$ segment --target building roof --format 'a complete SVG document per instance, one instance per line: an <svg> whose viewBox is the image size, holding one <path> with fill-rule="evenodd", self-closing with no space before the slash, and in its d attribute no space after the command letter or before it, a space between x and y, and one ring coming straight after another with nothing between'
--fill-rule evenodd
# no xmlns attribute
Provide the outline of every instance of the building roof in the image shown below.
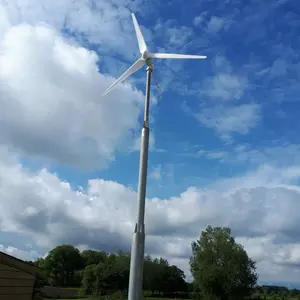
<svg viewBox="0 0 300 300"><path fill-rule="evenodd" d="M42 272L42 269L29 263L17 258L0 251L0 263L13 267L14 267L27 273L29 273L35 275Z"/></svg>

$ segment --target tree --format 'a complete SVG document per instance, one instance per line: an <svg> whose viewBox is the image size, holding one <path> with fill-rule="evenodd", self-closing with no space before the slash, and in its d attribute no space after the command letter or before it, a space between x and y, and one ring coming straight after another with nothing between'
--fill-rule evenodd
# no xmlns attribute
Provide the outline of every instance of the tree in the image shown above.
<svg viewBox="0 0 300 300"><path fill-rule="evenodd" d="M105 260L101 261L97 264L87 265L83 272L83 277L82 281L83 289L84 294L88 295L91 294L97 295L104 294L108 292L113 292L117 291L124 292L128 286L129 276L130 254L128 253L119 252L118 255L113 254L105 255Z"/></svg>
<svg viewBox="0 0 300 300"><path fill-rule="evenodd" d="M89 250L84 250L81 254L83 258L84 262L85 267L86 266L94 264L97 264L101 262L104 262L106 259L107 254L103 251Z"/></svg>
<svg viewBox="0 0 300 300"><path fill-rule="evenodd" d="M119 251L116 253L107 253L103 251L91 250L85 250L80 253L78 249L70 245L62 245L56 247L50 251L46 258L41 258L32 263L44 269L47 281L47 285L67 287L66 286L81 287L80 291L81 295L106 295L118 292L120 297L127 293L129 279L130 259L130 253ZM169 265L168 261L162 258L152 259L150 255L145 255L144 276L143 288L151 294L162 294L172 296L177 296L187 292L187 286L185 279L184 272L175 266Z"/></svg>
<svg viewBox="0 0 300 300"><path fill-rule="evenodd" d="M214 227L209 226L201 234L200 239L192 243L192 256L190 260L190 267L195 283L201 291L206 299L228 300L235 299L240 299L250 295L251 291L256 284L257 280L257 276L255 262L249 258L245 250L241 245L236 243L235 239L231 235L231 229L224 227Z"/></svg>
<svg viewBox="0 0 300 300"><path fill-rule="evenodd" d="M116 275L115 285L117 290L121 291L122 294L128 287L129 278L130 260L130 253L120 252L119 252L117 257L116 260L115 265L113 270Z"/></svg>
<svg viewBox="0 0 300 300"><path fill-rule="evenodd" d="M34 262L34 266L35 265L43 269L44 269L45 265L45 259L43 258L39 258Z"/></svg>
<svg viewBox="0 0 300 300"><path fill-rule="evenodd" d="M173 293L181 291L187 291L187 286L185 280L185 276L183 271L177 267L173 265L168 267L167 268L165 272L165 291L169 293Z"/></svg>
<svg viewBox="0 0 300 300"><path fill-rule="evenodd" d="M60 286L73 286L78 284L77 280L78 274L75 272L82 269L84 265L83 259L78 249L70 245L62 245L56 247L50 251L46 258L43 264L45 270L48 276L51 285ZM80 284L80 278L79 281Z"/></svg>
<svg viewBox="0 0 300 300"><path fill-rule="evenodd" d="M94 287L96 279L96 269L97 265L93 264L86 266L83 272L82 284L83 294L85 295L89 295L93 294L94 290Z"/></svg>
<svg viewBox="0 0 300 300"><path fill-rule="evenodd" d="M152 295L159 293L159 294L163 293L165 296L173 294L176 292L187 292L187 285L186 285L184 272L176 266L170 266L167 260L161 258L152 260L151 256L145 256L144 265L144 274L143 289L146 290L151 291Z"/></svg>

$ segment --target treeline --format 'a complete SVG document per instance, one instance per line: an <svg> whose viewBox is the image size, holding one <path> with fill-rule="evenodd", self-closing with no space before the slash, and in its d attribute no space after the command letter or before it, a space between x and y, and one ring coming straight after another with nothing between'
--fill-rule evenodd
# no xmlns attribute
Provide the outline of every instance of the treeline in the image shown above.
<svg viewBox="0 0 300 300"><path fill-rule="evenodd" d="M243 246L237 243L231 233L230 227L214 227L208 226L201 234L199 238L191 244L192 254L190 260L190 268L194 283L187 283L183 271L162 258L157 259L147 255L144 260L144 278L143 285L144 295L150 297L193 298L206 300L217 299L228 300L243 299L282 300L292 297L300 299L300 291L295 289L290 290L286 287L276 286L257 286L258 275L256 271L256 264L248 255ZM45 274L43 284L58 287L75 287L80 288L80 295L105 295L118 293L126 297L129 279L130 259L130 254L125 252L107 253L103 251L87 250L81 252L71 245L60 245L50 251L46 258L41 258L32 263L42 268Z"/></svg>
<svg viewBox="0 0 300 300"><path fill-rule="evenodd" d="M262 299L262 300L267 298L270 299L270 297L275 300L277 299L277 300L289 298L297 298L300 300L300 290L296 289L287 289L289 288L283 286L269 285L261 285L263 286L258 286L254 289L253 293L253 297Z"/></svg>
<svg viewBox="0 0 300 300"><path fill-rule="evenodd" d="M89 295L101 295L112 294L118 292L126 294L129 280L130 258L130 253L120 252L116 254L112 253L107 253L103 251L87 250L81 252L76 248L71 245L62 245L56 247L50 251L46 258L41 258L32 263L43 269L45 274L44 279L44 284L57 287L81 287L82 294ZM181 297L188 298L188 285L185 281L185 273L175 265L169 265L168 261L162 258L157 259L150 256L146 256L144 262L144 276L143 289L148 292L148 296L162 296L169 297L178 294L182 294Z"/></svg>

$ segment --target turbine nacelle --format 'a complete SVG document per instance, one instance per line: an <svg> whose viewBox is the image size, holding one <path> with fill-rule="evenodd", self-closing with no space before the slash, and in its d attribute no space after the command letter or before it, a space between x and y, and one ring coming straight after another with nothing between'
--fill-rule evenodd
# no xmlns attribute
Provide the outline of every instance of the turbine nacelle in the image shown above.
<svg viewBox="0 0 300 300"><path fill-rule="evenodd" d="M146 50L142 53L141 58L143 60L144 60L146 65L152 69L150 70L153 70L153 66L152 57L153 54L147 50Z"/></svg>
<svg viewBox="0 0 300 300"><path fill-rule="evenodd" d="M150 58L151 58L151 53L147 50L145 50L142 54L142 59L146 60Z"/></svg>
<svg viewBox="0 0 300 300"><path fill-rule="evenodd" d="M117 84L122 82L128 77L137 71L145 65L149 66L153 71L153 65L152 60L153 58L164 59L205 59L207 56L191 55L180 54L164 53L152 53L148 50L141 31L135 16L132 12L132 18L137 38L139 49L141 56L135 63L116 80L103 94L103 96L113 89Z"/></svg>

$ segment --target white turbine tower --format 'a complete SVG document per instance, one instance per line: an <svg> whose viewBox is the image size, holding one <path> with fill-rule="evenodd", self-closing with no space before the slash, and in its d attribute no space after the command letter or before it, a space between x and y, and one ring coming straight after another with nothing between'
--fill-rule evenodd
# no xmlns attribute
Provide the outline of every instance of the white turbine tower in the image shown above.
<svg viewBox="0 0 300 300"><path fill-rule="evenodd" d="M141 138L140 163L139 172L137 210L137 220L133 235L131 253L130 274L128 292L128 300L142 300L143 265L144 261L145 235L145 227L144 223L146 191L147 169L148 159L149 137L149 118L150 92L151 74L153 70L153 59L205 59L206 56L180 54L162 53L152 53L148 50L136 18L132 12L132 18L138 42L141 57L125 72L103 93L103 96L109 92L118 84L137 71L145 65L147 66L146 70L147 72L145 105L144 120Z"/></svg>

